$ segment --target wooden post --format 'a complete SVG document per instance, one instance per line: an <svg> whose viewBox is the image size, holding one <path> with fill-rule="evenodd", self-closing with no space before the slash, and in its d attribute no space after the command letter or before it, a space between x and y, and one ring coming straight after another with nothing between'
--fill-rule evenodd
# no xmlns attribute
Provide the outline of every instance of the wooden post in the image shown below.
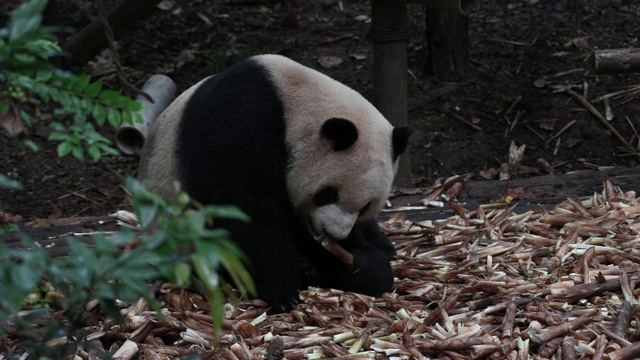
<svg viewBox="0 0 640 360"><path fill-rule="evenodd" d="M395 126L408 126L407 93L407 57L406 53L408 34L408 21L406 13L406 0L372 0L372 28L370 34L373 44L373 103L384 116ZM407 147L407 152L401 156L395 185L401 187L413 187L409 152Z"/></svg>
<svg viewBox="0 0 640 360"><path fill-rule="evenodd" d="M468 16L457 11L443 10L431 8L427 9L426 24L426 30L428 61L427 69L429 73L441 79L449 81L458 80L466 75L469 70L469 46L468 23Z"/></svg>

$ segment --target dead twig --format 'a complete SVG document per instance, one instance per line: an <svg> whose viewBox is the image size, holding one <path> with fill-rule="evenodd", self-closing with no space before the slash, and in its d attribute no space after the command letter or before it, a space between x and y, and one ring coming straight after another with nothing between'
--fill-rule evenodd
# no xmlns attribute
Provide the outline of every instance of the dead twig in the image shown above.
<svg viewBox="0 0 640 360"><path fill-rule="evenodd" d="M573 119L575 120L572 120L568 123L561 129L559 131L546 141L546 144L548 144L553 140L558 137L563 133L577 122L577 120Z"/></svg>
<svg viewBox="0 0 640 360"><path fill-rule="evenodd" d="M471 128L478 131L482 131L482 128L479 126L474 124L460 116L456 114L452 113L451 115L458 120L462 122Z"/></svg>
<svg viewBox="0 0 640 360"><path fill-rule="evenodd" d="M135 94L144 96L149 102L154 103L153 98L148 94L135 86L128 81L125 74L124 69L121 63L118 51L115 44L115 37L107 17L102 0L96 1L96 6L99 18L103 24L105 36L107 40L108 47L111 53L116 69L117 76L123 86Z"/></svg>
<svg viewBox="0 0 640 360"><path fill-rule="evenodd" d="M611 131L614 136L629 150L635 154L636 152L627 142L622 136L604 117L600 112L596 109L584 98L570 89L566 89L565 92L581 103L586 109L604 125L607 129Z"/></svg>

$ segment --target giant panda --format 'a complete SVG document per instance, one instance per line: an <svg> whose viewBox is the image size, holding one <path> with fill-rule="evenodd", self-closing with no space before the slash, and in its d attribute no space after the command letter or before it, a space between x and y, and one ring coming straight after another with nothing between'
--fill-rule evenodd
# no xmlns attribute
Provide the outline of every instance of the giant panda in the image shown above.
<svg viewBox="0 0 640 360"><path fill-rule="evenodd" d="M288 310L297 297L298 291L309 285L339 288L375 296L391 289L393 280L390 262L396 255L392 244L380 231L374 218L386 201L397 169L398 157L404 152L411 132L409 128L394 127L366 100L354 90L317 71L279 55L259 55L248 58L215 75L204 79L181 94L155 121L142 151L139 176L161 195L171 197L176 180L192 198L204 204L235 204L252 218L250 222L217 221L216 225L226 228L248 257L259 297L270 304L273 312ZM354 265L349 269L319 244L324 237L334 240L354 256Z"/></svg>

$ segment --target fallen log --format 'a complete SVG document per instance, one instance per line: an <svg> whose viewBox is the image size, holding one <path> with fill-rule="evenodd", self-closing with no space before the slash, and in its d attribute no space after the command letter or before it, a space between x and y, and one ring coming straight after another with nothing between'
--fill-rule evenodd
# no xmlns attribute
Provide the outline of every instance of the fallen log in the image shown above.
<svg viewBox="0 0 640 360"><path fill-rule="evenodd" d="M72 65L83 64L90 60L101 50L107 47L107 41L101 19L96 18L87 26L74 36L68 39L62 47L64 51L70 55L70 59L63 60L63 65ZM140 19L147 16L153 11L160 0L119 0L107 14L107 18L116 38L122 35L128 26Z"/></svg>
<svg viewBox="0 0 640 360"><path fill-rule="evenodd" d="M610 74L633 73L640 72L640 48L631 48L627 49L616 49L594 50L593 57L593 66L596 74Z"/></svg>

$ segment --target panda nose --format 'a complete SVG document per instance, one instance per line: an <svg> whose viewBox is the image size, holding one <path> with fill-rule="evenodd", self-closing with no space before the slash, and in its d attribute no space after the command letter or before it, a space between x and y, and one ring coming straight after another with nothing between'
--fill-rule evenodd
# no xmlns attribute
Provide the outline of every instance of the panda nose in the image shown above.
<svg viewBox="0 0 640 360"><path fill-rule="evenodd" d="M346 239L349 235L357 219L358 213L352 214L343 214L340 220L342 221L337 221L329 226L329 231L325 233L332 238L337 241Z"/></svg>
<svg viewBox="0 0 640 360"><path fill-rule="evenodd" d="M338 231L331 232L327 231L324 227L323 232L326 236L332 240L337 241L343 240L347 238L351 231L351 228L345 229L335 229Z"/></svg>

